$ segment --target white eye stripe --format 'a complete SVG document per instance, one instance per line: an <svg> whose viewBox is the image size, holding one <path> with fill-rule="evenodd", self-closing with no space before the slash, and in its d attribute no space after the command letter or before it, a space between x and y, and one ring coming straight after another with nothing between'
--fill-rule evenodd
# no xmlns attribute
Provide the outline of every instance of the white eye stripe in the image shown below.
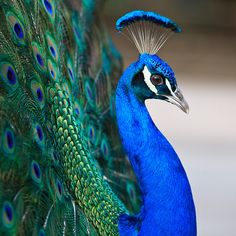
<svg viewBox="0 0 236 236"><path fill-rule="evenodd" d="M167 78L165 79L166 85L171 93L173 93L169 80Z"/></svg>
<svg viewBox="0 0 236 236"><path fill-rule="evenodd" d="M168 79L166 77L165 81L166 85L170 92L173 97L177 97L175 93L173 92L172 88Z"/></svg>
<svg viewBox="0 0 236 236"><path fill-rule="evenodd" d="M157 94L157 90L156 88L152 83L150 79L151 78L151 74L147 67L148 66L144 66L143 72L144 78L144 80L150 90L156 94Z"/></svg>

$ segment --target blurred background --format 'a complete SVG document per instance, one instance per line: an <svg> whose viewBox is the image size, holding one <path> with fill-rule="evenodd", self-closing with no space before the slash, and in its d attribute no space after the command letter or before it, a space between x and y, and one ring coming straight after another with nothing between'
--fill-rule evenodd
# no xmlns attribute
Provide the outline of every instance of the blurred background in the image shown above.
<svg viewBox="0 0 236 236"><path fill-rule="evenodd" d="M160 50L159 55L170 64L175 72L178 83L190 106L190 114L186 115L175 106L159 101L148 101L147 106L155 122L172 144L179 155L188 175L191 184L196 206L198 223L198 236L236 236L236 214L236 0L148 0L144 1L138 0L122 0L116 1L108 0L104 14L105 19L113 40L124 58L124 68L137 59L138 53L132 44L123 36L117 33L114 28L116 19L128 11L139 9L155 11L176 21L183 29L183 33L172 36Z"/></svg>

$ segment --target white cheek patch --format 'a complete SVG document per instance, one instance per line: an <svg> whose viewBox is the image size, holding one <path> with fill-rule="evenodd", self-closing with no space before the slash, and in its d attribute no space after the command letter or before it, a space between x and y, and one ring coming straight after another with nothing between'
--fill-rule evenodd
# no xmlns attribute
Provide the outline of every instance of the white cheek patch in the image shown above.
<svg viewBox="0 0 236 236"><path fill-rule="evenodd" d="M142 70L144 76L144 80L150 90L156 94L157 94L157 90L156 88L152 83L150 79L151 78L151 74L147 67L148 66L144 66L143 72Z"/></svg>
<svg viewBox="0 0 236 236"><path fill-rule="evenodd" d="M173 92L169 81L170 80L166 79L165 80L166 85L170 92L173 97L176 97L175 93Z"/></svg>

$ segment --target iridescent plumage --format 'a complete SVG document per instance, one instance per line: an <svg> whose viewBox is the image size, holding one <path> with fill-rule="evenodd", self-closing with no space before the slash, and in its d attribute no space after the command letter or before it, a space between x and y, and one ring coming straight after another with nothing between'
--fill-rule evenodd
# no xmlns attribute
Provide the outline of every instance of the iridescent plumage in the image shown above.
<svg viewBox="0 0 236 236"><path fill-rule="evenodd" d="M196 221L195 208L190 185L184 169L179 158L170 144L155 125L151 118L145 105L145 100L150 99L158 99L167 101L176 105L187 113L188 111L188 105L178 87L174 72L168 64L155 54L162 46L168 38L168 32L180 32L180 28L175 23L169 19L153 12L133 11L120 18L117 22L116 26L119 31L128 28L128 32L140 53L138 60L130 65L125 71L119 81L116 91L116 105L118 125L122 142L137 177L141 192L142 200L140 212L136 215L124 214L120 217L119 226L119 231L120 235L161 235L196 236ZM168 28L166 32L162 33L157 37L160 28Z"/></svg>
<svg viewBox="0 0 236 236"><path fill-rule="evenodd" d="M130 66L123 75L115 92L116 85L121 73L121 59L100 21L99 8L104 2L91 0L71 1L39 0L35 1L25 0L0 0L0 137L0 207L1 211L0 226L0 235L103 235L124 235L128 232L136 235L140 231L141 235L154 235L156 225L160 220L150 206L145 203L145 189L149 189L152 182L157 183L157 175L152 175L149 180L143 174L147 182L145 187L139 167L139 158L142 156L147 166L157 164L148 159L150 153L164 153L172 157L177 157L170 145L156 129L144 107L138 103L152 96L169 101L175 96L175 102L184 105L183 99L177 91L177 84L171 68L158 57L148 54L158 51L166 39L166 34L162 40L147 46L153 39L147 35L148 39L137 43L147 45L141 48L139 60ZM189 216L189 227L184 231L182 227L188 220L180 221L177 208L173 217L171 233L176 231L176 224L180 223L180 232L194 233L194 207L191 200L191 192L183 168L180 172L187 192L186 196L180 199L188 200L184 206L184 212ZM139 21L143 17L146 21L169 28L173 31L179 31L178 26L167 18L158 15L138 11L131 14L133 21ZM160 148L156 149L148 144L145 136L149 129L159 143ZM165 76L165 87L152 86L151 82L159 80L161 75ZM165 225L171 215L167 213L167 217L163 217L163 225L157 230L169 232ZM137 157L132 152L142 146L142 141L145 145L142 153ZM141 112L139 121L128 115ZM152 194L150 199L158 202L160 196ZM157 221L147 227L151 215ZM123 85L130 84L130 90L123 91ZM146 208L150 214L148 219L143 213ZM166 191L169 181L160 190ZM126 97L133 96L128 103ZM138 184L134 175L133 168L137 176ZM185 209L188 202L191 209ZM121 137L125 148L126 152L121 144ZM141 135L135 140L138 131ZM149 77L156 72L155 78ZM176 190L182 193L182 187ZM124 92L129 95L119 96ZM125 27L127 22L119 27ZM129 163L129 157L133 170Z"/></svg>
<svg viewBox="0 0 236 236"><path fill-rule="evenodd" d="M135 178L121 146L115 120L114 97L114 90L117 80L120 76L121 65L120 58L109 37L103 28L98 13L103 1L62 1L40 0L36 1L20 0L0 0L0 7L0 126L0 207L1 211L0 226L0 234L37 235L118 235L118 217L120 213L137 210L139 203ZM125 208L123 202L127 203Z"/></svg>

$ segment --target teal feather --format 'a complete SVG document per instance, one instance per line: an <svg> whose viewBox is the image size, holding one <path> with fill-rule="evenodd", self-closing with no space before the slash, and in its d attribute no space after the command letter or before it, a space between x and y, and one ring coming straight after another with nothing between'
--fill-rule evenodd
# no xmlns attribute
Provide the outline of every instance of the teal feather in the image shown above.
<svg viewBox="0 0 236 236"><path fill-rule="evenodd" d="M103 27L99 14L104 1L67 1L39 0L35 1L25 0L0 0L0 160L0 235L118 235L118 214L130 211L134 213L138 212L140 200L138 188L134 174L122 148L116 123L115 100L115 89L122 67L120 56Z"/></svg>

